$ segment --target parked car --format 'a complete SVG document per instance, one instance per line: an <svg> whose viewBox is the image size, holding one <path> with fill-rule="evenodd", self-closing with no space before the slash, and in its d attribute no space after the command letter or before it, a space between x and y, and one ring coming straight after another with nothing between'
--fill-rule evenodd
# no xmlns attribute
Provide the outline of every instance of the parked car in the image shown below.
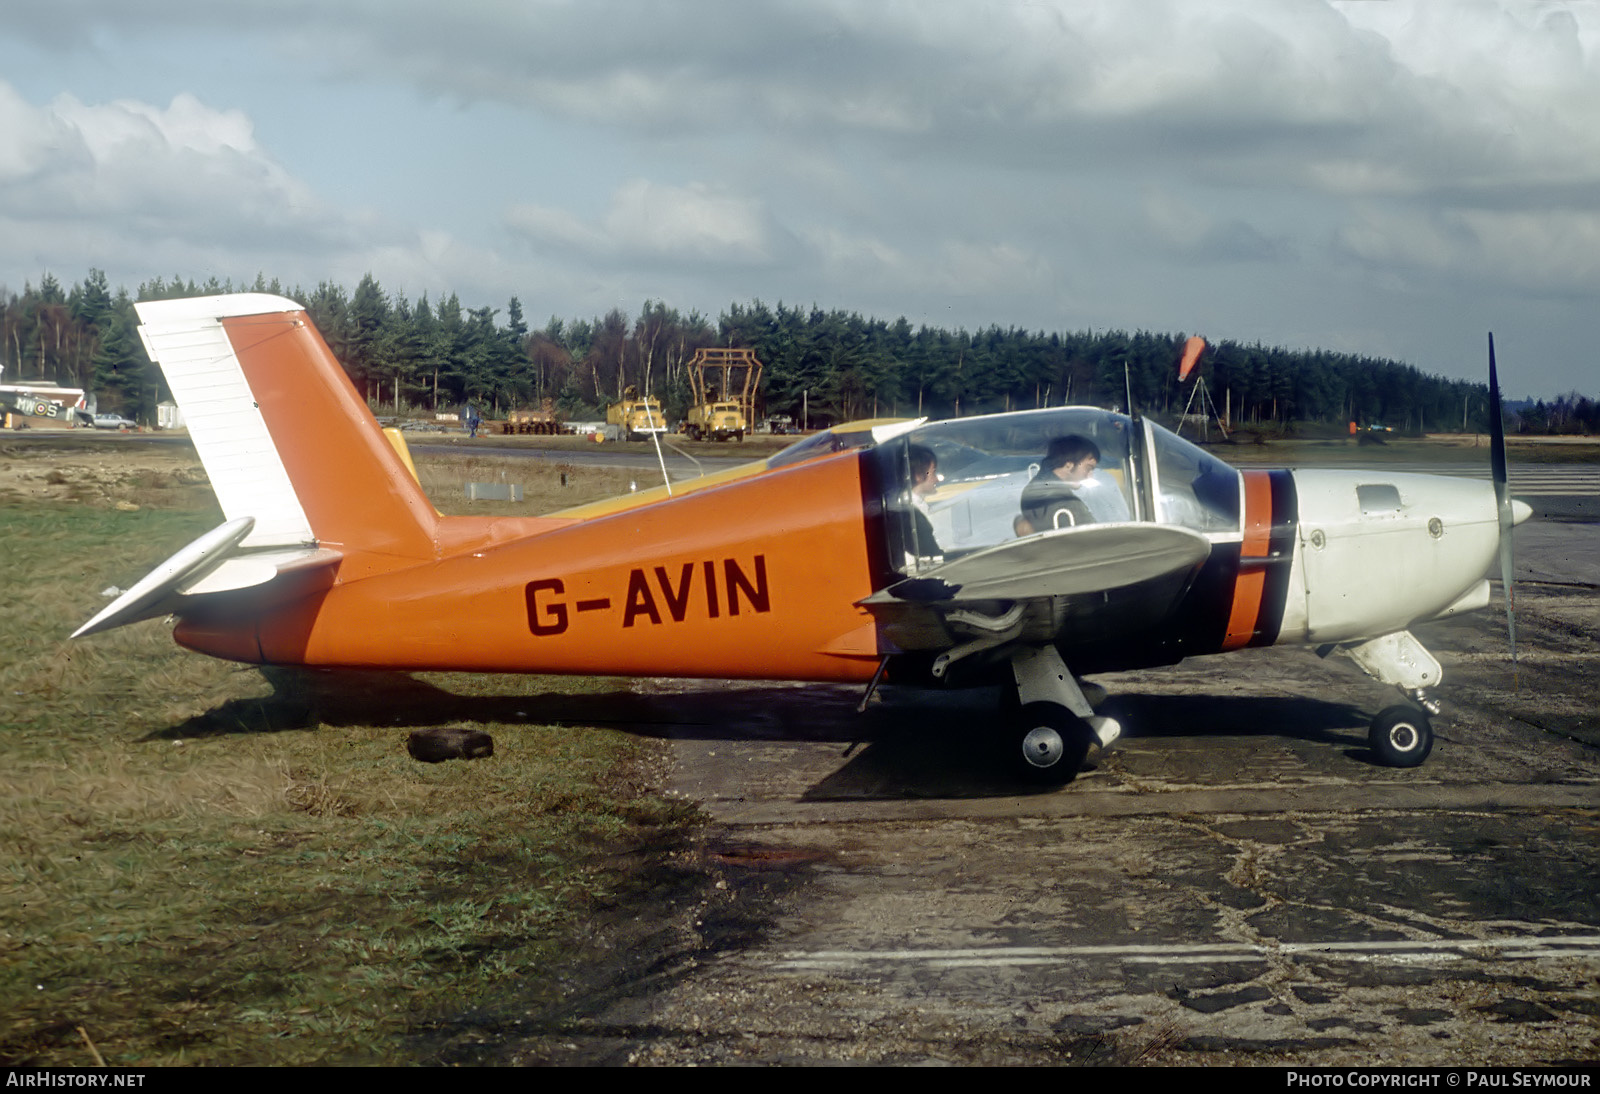
<svg viewBox="0 0 1600 1094"><path fill-rule="evenodd" d="M96 414L93 419L93 427L97 429L137 429L137 423L119 415L118 414Z"/></svg>

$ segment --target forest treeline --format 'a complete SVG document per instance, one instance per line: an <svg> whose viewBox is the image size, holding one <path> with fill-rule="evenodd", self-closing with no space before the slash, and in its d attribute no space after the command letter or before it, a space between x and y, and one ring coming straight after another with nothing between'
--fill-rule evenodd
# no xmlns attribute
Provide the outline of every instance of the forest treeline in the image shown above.
<svg viewBox="0 0 1600 1094"><path fill-rule="evenodd" d="M49 274L17 294L0 288L0 331L5 382L44 380L93 392L100 408L149 423L168 392L137 337L133 302L249 290L286 296L303 304L356 385L380 413L430 412L471 402L491 418L551 398L567 420L596 418L629 387L660 396L671 419L681 419L690 398L685 366L703 346L751 347L765 366L759 410L764 415L808 416L812 426L870 416L961 416L1068 403L1122 405L1126 383L1141 410L1171 416L1184 412L1195 382L1179 384L1175 367L1186 335L1143 332L1038 332L994 326L975 331L935 328L841 311L762 303L733 304L716 320L650 300L632 317L617 309L592 319L555 319L532 329L516 296L504 308L465 307L453 292L435 301L386 292L370 274L351 292L326 281L307 291L258 276L252 284L155 278L130 292L111 288L103 271L95 270L68 289ZM1235 423L1342 422L1379 423L1404 431L1487 429L1487 386L1432 376L1394 360L1316 350L1293 350L1222 339L1209 345L1198 370L1217 406L1229 408ZM1600 432L1600 407L1575 393L1525 408L1511 427L1536 432Z"/></svg>

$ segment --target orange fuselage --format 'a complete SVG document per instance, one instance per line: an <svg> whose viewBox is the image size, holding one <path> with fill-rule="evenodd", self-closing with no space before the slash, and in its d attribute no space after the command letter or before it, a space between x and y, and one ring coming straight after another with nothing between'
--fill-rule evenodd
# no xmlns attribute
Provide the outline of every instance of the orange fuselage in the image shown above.
<svg viewBox="0 0 1600 1094"><path fill-rule="evenodd" d="M445 558L361 577L275 608L245 612L212 611L179 623L177 639L200 652L251 662L409 669L778 678L856 681L868 678L880 657L873 619L854 603L873 592L860 457L843 453L726 486L497 544L485 543ZM451 539L481 522L438 518L440 539Z"/></svg>

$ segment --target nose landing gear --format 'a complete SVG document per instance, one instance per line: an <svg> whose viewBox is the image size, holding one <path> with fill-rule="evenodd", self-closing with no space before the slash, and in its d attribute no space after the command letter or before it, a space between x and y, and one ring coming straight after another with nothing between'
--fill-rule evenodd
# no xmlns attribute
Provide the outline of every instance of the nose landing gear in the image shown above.
<svg viewBox="0 0 1600 1094"><path fill-rule="evenodd" d="M1018 715L1013 767L1024 780L1044 785L1061 785L1072 780L1082 766L1092 746L1108 747L1120 734L1121 728L1114 719L1095 715L1084 688L1104 699L1104 691L1091 684L1081 685L1071 674L1053 646L1021 648L1012 655L1012 667L1022 705Z"/></svg>
<svg viewBox="0 0 1600 1094"><path fill-rule="evenodd" d="M1428 715L1420 709L1406 705L1395 705L1382 710L1371 724L1369 731L1369 744L1384 765L1396 767L1414 767L1420 765L1430 753L1433 742L1433 733Z"/></svg>
<svg viewBox="0 0 1600 1094"><path fill-rule="evenodd" d="M1407 768L1421 765L1430 753L1434 741L1429 715L1439 713L1440 705L1430 690L1442 680L1442 670L1437 660L1406 630L1342 648L1367 673L1382 682L1396 686L1417 702L1422 709L1408 705L1396 705L1383 709L1370 724L1368 739L1370 746L1381 762L1388 766Z"/></svg>

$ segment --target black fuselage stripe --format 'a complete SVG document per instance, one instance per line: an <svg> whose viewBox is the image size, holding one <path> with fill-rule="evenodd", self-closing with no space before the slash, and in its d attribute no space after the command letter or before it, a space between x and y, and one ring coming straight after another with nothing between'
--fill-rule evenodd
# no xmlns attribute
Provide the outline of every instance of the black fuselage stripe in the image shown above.
<svg viewBox="0 0 1600 1094"><path fill-rule="evenodd" d="M1274 644L1279 637L1290 585L1290 577L1297 534L1298 504L1292 473L1287 470L1271 470L1269 474L1271 497L1271 525L1267 558L1256 563L1264 568L1264 583L1251 645L1261 646Z"/></svg>

